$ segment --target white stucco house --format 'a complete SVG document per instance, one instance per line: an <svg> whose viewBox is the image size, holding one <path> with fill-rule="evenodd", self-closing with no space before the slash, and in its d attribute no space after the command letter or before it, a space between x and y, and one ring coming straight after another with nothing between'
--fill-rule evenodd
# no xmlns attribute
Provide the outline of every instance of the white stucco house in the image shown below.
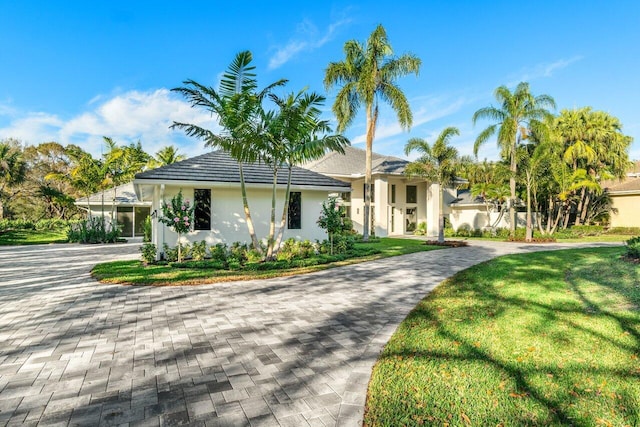
<svg viewBox="0 0 640 427"><path fill-rule="evenodd" d="M144 233L143 230L145 219L150 215L152 202L148 201L141 201L137 196L134 190L133 181L113 188L107 189L103 192L99 192L83 198L76 199L75 205L87 212L87 216L98 217L103 215L109 224L115 219L122 228L122 237L129 238L142 237Z"/></svg>
<svg viewBox="0 0 640 427"><path fill-rule="evenodd" d="M162 249L164 243L174 247L177 243L177 234L158 220L158 216L162 214L161 202L168 202L181 190L184 198L195 204L194 230L181 238L191 242L205 240L208 244L242 242L250 242L242 201L238 163L223 151L215 151L162 167L137 174L133 182L136 195L140 200L151 203L152 215L152 242ZM327 234L316 223L321 213L322 203L327 200L330 193L348 193L351 189L349 184L303 168L294 167L290 191L289 216L284 238L324 240ZM272 171L267 165L257 163L243 165L249 205L258 238L266 238L269 229L272 188ZM278 177L278 189L275 224L279 225L286 187L287 169L282 169Z"/></svg>
<svg viewBox="0 0 640 427"><path fill-rule="evenodd" d="M371 231L381 237L413 234L419 223L425 223L428 237L435 238L438 234L438 197L439 185L422 179L408 178L404 173L406 166L411 162L401 158L372 153L372 200ZM352 187L352 193L341 196L356 230L361 233L363 229L364 201L365 150L354 147L346 147L344 155L336 152L329 153L322 158L304 165L307 169L350 183ZM491 207L487 217L487 205L480 200L471 196L469 190L459 189L456 185L444 189L443 200L443 213L455 230L460 228L481 229L497 223L496 227L508 227L508 215L501 215ZM518 215L519 224L524 225L524 214Z"/></svg>
<svg viewBox="0 0 640 427"><path fill-rule="evenodd" d="M409 161L395 157L372 153L371 231L376 235L381 237L397 235L412 234L420 222L426 222L428 235L437 237L437 217L427 213L437 211L438 186L429 184L423 179L408 179L404 174L404 170ZM363 232L364 201L365 150L354 147L345 147L345 154L334 152L329 153L322 158L304 165L308 169L348 183L352 186L352 193L342 195L342 204L346 207L348 216L352 219L356 231Z"/></svg>

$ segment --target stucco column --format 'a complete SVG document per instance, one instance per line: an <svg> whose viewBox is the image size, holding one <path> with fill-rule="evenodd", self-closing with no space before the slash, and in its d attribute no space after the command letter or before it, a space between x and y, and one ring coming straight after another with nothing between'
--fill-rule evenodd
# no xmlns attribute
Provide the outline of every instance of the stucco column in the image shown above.
<svg viewBox="0 0 640 427"><path fill-rule="evenodd" d="M427 204L426 202L427 210L427 237L431 239L437 239L438 235L438 227L439 205L439 186L437 183L427 184Z"/></svg>
<svg viewBox="0 0 640 427"><path fill-rule="evenodd" d="M375 223L374 222L376 236L385 237L388 235L388 182L387 178L381 177L375 177L373 181L374 185L375 211L374 215Z"/></svg>

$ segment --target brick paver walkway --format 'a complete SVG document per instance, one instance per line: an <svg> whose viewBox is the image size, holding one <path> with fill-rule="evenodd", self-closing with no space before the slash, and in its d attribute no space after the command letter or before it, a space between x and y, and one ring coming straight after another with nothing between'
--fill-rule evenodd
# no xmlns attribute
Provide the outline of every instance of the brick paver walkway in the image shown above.
<svg viewBox="0 0 640 427"><path fill-rule="evenodd" d="M188 287L131 287L97 284L87 273L97 261L138 257L137 245L86 246L68 245L0 248L0 425L111 425L280 426L361 425L368 380L377 355L398 325L419 300L445 278L466 267L502 254L550 248L514 244L474 242L472 247L434 251L355 265L295 277Z"/></svg>

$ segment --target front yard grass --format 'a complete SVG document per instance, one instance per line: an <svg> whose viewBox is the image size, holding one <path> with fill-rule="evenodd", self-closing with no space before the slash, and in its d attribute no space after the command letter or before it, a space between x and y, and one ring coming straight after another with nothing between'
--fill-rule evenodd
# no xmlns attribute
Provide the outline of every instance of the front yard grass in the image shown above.
<svg viewBox="0 0 640 427"><path fill-rule="evenodd" d="M202 268L177 268L166 265L154 265L144 266L141 261L121 261L105 263L96 265L92 271L93 277L104 283L167 285L188 285L263 278L280 277L312 272L334 267L394 256L438 249L442 247L425 245L423 241L410 239L394 238L382 238L375 242L369 243L356 243L356 251L363 253L376 251L377 253L324 264L314 265L306 267L270 269L263 270L245 269L233 271Z"/></svg>
<svg viewBox="0 0 640 427"><path fill-rule="evenodd" d="M374 369L369 386L365 422L367 426L431 425L465 426L470 425L599 425L634 426L640 423L640 266L621 260L624 248L616 247L542 252L501 257L463 271L440 285L410 313L387 344Z"/></svg>
<svg viewBox="0 0 640 427"><path fill-rule="evenodd" d="M29 245L38 244L61 243L67 243L67 229L57 230L44 230L22 229L16 229L14 230L7 230L1 233L0 234L0 245L4 246L11 245Z"/></svg>

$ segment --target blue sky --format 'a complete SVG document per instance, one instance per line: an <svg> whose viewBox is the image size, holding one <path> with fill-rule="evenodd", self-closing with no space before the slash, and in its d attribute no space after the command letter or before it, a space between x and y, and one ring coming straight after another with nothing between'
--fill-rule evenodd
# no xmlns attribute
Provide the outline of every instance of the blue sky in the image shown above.
<svg viewBox="0 0 640 427"><path fill-rule="evenodd" d="M216 129L211 116L192 108L170 90L188 78L213 86L238 51L252 50L261 87L282 77L291 80L283 93L307 88L327 95L326 118L332 118L330 107L336 91L326 93L321 82L328 62L343 60L342 44L349 39L365 40L379 22L384 25L397 55L411 51L424 62L419 76L403 77L399 82L410 101L415 121L410 132L400 130L390 109L382 109L374 147L377 152L402 156L404 144L411 136L432 139L446 126L459 126L462 135L451 141L463 154L471 154L474 139L487 123L472 125L471 118L476 109L493 104L493 89L504 84L512 87L520 81L529 81L533 93L553 95L559 109L589 106L616 116L622 121L625 133L635 138L630 157L640 160L640 1L502 2L459 1L387 2L370 1L332 2L111 1L107 2L0 0L0 140L11 137L30 144L52 141L77 144L99 156L103 134L123 144L140 140L146 150L153 153L166 144L176 144L184 154L195 155L207 151L201 142L168 129L173 120L194 122ZM354 146L362 147L365 133L363 115L345 133ZM498 153L492 140L480 150L479 157L494 159Z"/></svg>

